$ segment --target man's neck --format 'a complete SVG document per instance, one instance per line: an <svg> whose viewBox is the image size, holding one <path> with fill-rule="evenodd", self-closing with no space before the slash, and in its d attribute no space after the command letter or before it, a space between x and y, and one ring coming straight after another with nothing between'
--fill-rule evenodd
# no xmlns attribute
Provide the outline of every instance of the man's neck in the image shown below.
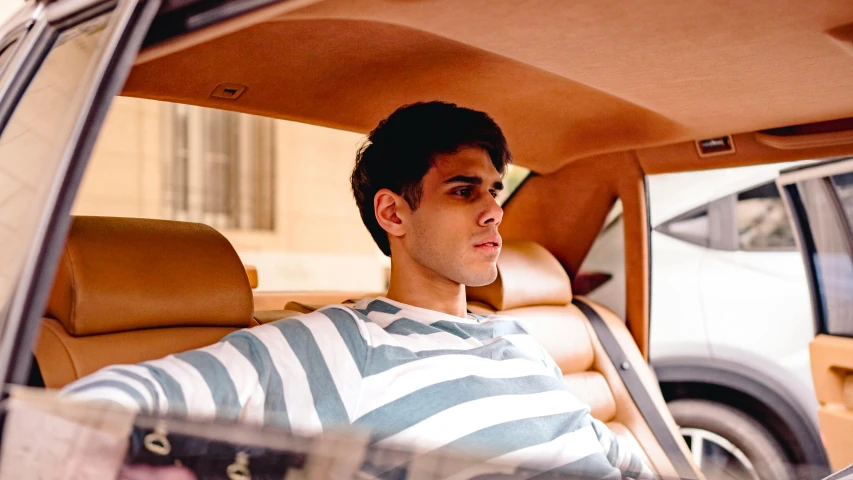
<svg viewBox="0 0 853 480"><path fill-rule="evenodd" d="M465 319L467 312L465 286L442 277L414 262L392 261L389 287L386 297L392 300L414 306L444 313Z"/></svg>

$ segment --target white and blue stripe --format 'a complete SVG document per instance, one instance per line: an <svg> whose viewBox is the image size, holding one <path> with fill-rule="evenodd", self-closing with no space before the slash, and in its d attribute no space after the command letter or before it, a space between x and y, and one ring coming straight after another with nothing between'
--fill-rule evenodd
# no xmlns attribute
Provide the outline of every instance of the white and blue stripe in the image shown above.
<svg viewBox="0 0 853 480"><path fill-rule="evenodd" d="M653 478L648 467L600 422L590 417L590 409L568 391L553 360L518 322L508 317L470 315L466 320L380 298L362 300L353 307L332 306L307 314L232 333L215 345L132 366L111 366L65 387L64 393L80 399L109 399L141 411L194 418L215 418L278 426L302 434L318 434L333 428L352 427L367 431L374 446L404 447L415 454L428 455L449 451L472 451L489 457L507 473L585 474L597 478ZM405 474L406 465L381 465L369 458L363 470L388 478ZM446 475L469 479L492 471L486 465L460 465Z"/></svg>

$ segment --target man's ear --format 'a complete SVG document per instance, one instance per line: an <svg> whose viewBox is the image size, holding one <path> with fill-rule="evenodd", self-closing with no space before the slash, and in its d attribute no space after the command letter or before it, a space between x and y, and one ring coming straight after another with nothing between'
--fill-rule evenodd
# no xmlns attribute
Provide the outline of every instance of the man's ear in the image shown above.
<svg viewBox="0 0 853 480"><path fill-rule="evenodd" d="M380 226L390 235L399 237L405 234L408 225L407 221L411 212L408 204L402 196L396 194L388 189L380 189L374 197L374 210L375 216Z"/></svg>

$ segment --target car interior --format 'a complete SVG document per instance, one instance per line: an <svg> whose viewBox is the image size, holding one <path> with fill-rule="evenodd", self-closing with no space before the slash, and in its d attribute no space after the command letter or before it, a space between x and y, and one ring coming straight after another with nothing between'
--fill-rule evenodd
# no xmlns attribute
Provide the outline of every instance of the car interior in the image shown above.
<svg viewBox="0 0 853 480"><path fill-rule="evenodd" d="M567 9L561 2L302 0L278 3L164 40L152 32L136 59L120 95L235 111L365 133L399 105L436 98L488 112L505 131L516 163L534 172L508 201L500 231L506 242L498 264L499 278L490 286L467 289L469 308L473 313L498 312L520 317L558 363L570 388L616 433L636 443L659 476L703 478L669 413L648 360L650 281L649 232L645 175L853 155L853 100L848 87L853 74L853 3L838 0L770 2L656 2L644 8L617 1L580 0ZM213 228L194 223L141 219L79 216L73 219L34 352L41 383L55 389L109 364L139 362L214 343L229 332L304 313L327 304L344 303L382 292L253 292L258 271L243 264L226 238ZM626 318L621 319L599 304L582 299L607 325L673 437L673 445L661 444L585 312L573 302L572 281L617 198L623 205L626 277ZM815 387L821 402L821 421L853 426L853 373L830 359L853 354L853 342L815 342L811 356L823 355ZM824 434L829 457L835 471L853 461L845 432ZM181 12L177 6L164 9L154 26L168 26L169 15Z"/></svg>
<svg viewBox="0 0 853 480"><path fill-rule="evenodd" d="M214 343L232 331L305 313L323 305L309 304L318 299L316 295L282 298L278 309L253 312L253 297L249 277L239 257L224 236L211 227L195 223L145 219L98 217L74 217L34 354L44 386L57 389L107 365L142 362ZM667 477L677 476L667 454L654 436L584 314L574 304L569 275L554 256L536 242L507 241L498 263L499 277L492 285L467 289L470 312L509 315L523 320L532 335L548 350L561 369L568 387L585 403L589 404L594 416L637 447L657 472ZM668 410L650 368L645 363L624 323L604 307L588 301L610 327L661 412ZM670 415L664 415L684 458L690 454ZM345 303L352 300L341 296L334 303Z"/></svg>

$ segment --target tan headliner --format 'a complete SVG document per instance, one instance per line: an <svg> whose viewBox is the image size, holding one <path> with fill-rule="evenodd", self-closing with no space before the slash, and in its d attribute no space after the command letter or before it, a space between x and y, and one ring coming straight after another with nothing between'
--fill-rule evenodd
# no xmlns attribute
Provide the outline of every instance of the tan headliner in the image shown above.
<svg viewBox="0 0 853 480"><path fill-rule="evenodd" d="M553 172L568 161L601 153L628 150L726 134L853 116L853 49L826 32L853 21L853 2L840 0L758 1L647 0L641 4L616 0L547 1L435 0L329 0L312 3L305 0L286 8L281 5L261 13L206 42L174 52L165 44L143 53L122 94L230 109L366 132L398 105L418 100L444 99L490 112L505 129L518 163L543 173ZM209 95L220 82L242 83L249 88L236 102L211 99Z"/></svg>

